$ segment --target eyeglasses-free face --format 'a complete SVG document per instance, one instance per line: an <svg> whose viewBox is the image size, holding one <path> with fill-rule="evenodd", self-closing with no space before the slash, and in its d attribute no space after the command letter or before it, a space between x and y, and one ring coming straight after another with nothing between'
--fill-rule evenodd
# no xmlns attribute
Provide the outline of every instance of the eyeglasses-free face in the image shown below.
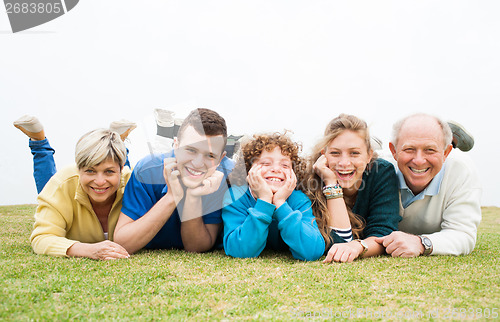
<svg viewBox="0 0 500 322"><path fill-rule="evenodd" d="M364 138L354 131L346 130L330 141L325 150L325 154L328 166L336 175L339 183L343 188L346 195L353 194L361 187L363 172L364 172L373 155L373 151L369 151Z"/></svg>
<svg viewBox="0 0 500 322"><path fill-rule="evenodd" d="M118 190L121 180L121 168L119 164L111 159L107 159L97 165L92 167L86 167L79 169L80 183L81 187L88 196L93 205L98 205L111 204L115 201L116 191Z"/></svg>
<svg viewBox="0 0 500 322"><path fill-rule="evenodd" d="M259 158L254 163L262 168L260 172L262 177L266 183L271 189L273 193L277 192L279 188L283 186L286 180L287 176L290 176L290 172L293 171L292 164L290 157L283 155L279 147L276 147L271 151L264 150L261 154Z"/></svg>
<svg viewBox="0 0 500 322"><path fill-rule="evenodd" d="M452 149L451 143L445 147L443 131L434 119L425 118L413 118L406 121L400 130L396 146L391 142L389 146L394 158L397 162L398 167L405 179L407 185L415 195L424 190L441 169L448 155Z"/></svg>
<svg viewBox="0 0 500 322"><path fill-rule="evenodd" d="M225 155L224 148L225 147L224 140L222 135L212 136L206 136L199 133L191 125L184 130L180 139L175 141L174 147L177 164L177 168L180 174L180 179L187 188L195 188L201 185L204 179L212 175Z"/></svg>

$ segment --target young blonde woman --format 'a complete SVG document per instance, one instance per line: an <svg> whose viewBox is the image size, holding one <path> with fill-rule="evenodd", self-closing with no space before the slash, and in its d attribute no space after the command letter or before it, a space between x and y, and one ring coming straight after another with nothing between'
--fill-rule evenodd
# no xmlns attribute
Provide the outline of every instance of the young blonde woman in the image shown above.
<svg viewBox="0 0 500 322"><path fill-rule="evenodd" d="M385 236L396 230L401 219L399 215L399 203L398 180L393 165L387 161L378 158L371 147L369 131L366 122L352 115L342 114L332 120L326 127L324 137L315 147L308 168L308 174L301 184L312 202L313 212L316 217L320 231L327 242L327 254L324 262L351 262L357 258L374 256L384 254L384 248L376 242L375 238ZM347 242L351 228L354 240Z"/></svg>

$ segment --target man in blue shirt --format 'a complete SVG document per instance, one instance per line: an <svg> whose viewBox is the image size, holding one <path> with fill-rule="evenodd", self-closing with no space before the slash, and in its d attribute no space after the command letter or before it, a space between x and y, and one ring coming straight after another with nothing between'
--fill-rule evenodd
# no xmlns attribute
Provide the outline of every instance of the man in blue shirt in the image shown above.
<svg viewBox="0 0 500 322"><path fill-rule="evenodd" d="M127 184L123 198L122 209L114 234L114 241L122 245L131 254L143 248L175 248L195 252L209 251L214 245L222 224L221 213L223 197L227 187L225 179L233 167L233 162L225 156L224 150L227 138L227 128L224 120L217 112L207 109L195 109L187 116L180 128L174 143L174 150L170 153L148 156L138 162Z"/></svg>

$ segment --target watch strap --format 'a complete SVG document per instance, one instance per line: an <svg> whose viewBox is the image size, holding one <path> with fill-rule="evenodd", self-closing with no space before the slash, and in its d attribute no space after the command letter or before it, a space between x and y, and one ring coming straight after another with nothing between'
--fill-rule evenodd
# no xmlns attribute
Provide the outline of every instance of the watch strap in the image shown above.
<svg viewBox="0 0 500 322"><path fill-rule="evenodd" d="M421 242L424 247L424 251L422 255L427 256L431 254L433 250L433 246L431 240L427 237L422 235L418 235L418 236L421 240Z"/></svg>
<svg viewBox="0 0 500 322"><path fill-rule="evenodd" d="M359 256L359 257L364 255L368 250L368 247L364 240L358 239L356 239L354 240L358 242L362 245L363 249L362 253Z"/></svg>

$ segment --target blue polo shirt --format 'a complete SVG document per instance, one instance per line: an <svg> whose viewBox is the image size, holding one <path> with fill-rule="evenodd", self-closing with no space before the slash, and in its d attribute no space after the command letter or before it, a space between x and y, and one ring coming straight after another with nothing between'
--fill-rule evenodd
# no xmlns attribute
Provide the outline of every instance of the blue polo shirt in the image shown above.
<svg viewBox="0 0 500 322"><path fill-rule="evenodd" d="M415 196L409 187L408 187L406 183L403 175L399 169L397 169L397 173L401 195L401 202L404 209L405 209L415 201L424 199L426 195L427 196L433 196L439 194L441 184L444 176L445 171L446 163L445 163L437 175L433 178L429 184L423 191L416 195Z"/></svg>
<svg viewBox="0 0 500 322"><path fill-rule="evenodd" d="M135 167L125 189L122 206L122 212L133 220L137 220L147 213L167 192L168 190L163 174L164 165L162 161L166 158L175 157L173 150L167 153L150 155L140 160ZM203 216L202 218L205 224L220 224L222 221L221 212L224 195L227 190L226 178L234 166L234 162L228 158L224 157L217 169L224 173L224 178L218 190L211 194L202 197ZM169 249L173 248L180 249L184 248L180 232L180 228L181 222L178 209L182 209L184 205L185 197L177 206L169 219L156 235L145 247L151 249Z"/></svg>

